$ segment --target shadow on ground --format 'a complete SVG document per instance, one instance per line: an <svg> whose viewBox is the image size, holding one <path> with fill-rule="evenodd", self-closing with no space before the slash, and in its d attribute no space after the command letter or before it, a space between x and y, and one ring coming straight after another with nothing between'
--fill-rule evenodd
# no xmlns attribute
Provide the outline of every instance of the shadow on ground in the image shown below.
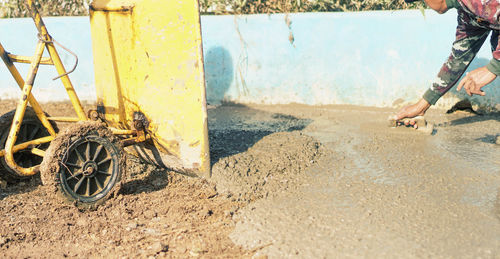
<svg viewBox="0 0 500 259"><path fill-rule="evenodd" d="M475 140L480 141L485 143L489 143L493 144L495 143L498 136L500 136L500 133L496 135L488 134L487 134L483 137L475 139Z"/></svg>
<svg viewBox="0 0 500 259"><path fill-rule="evenodd" d="M137 176L130 179L124 183L120 191L121 194L126 195L136 194L143 193L149 193L161 190L168 186L170 182L169 174L167 170L154 168L155 169L151 169L143 171L137 171Z"/></svg>
<svg viewBox="0 0 500 259"><path fill-rule="evenodd" d="M312 122L312 120L299 118L289 115L278 113L272 113L252 108L253 107L237 104L225 104L214 108L208 109L210 156L212 166L223 158L247 151L251 147L265 136L278 132L289 132L303 129Z"/></svg>
<svg viewBox="0 0 500 259"><path fill-rule="evenodd" d="M303 129L313 121L310 119L304 119L281 113L273 113L260 110L245 105L233 104L226 104L215 107L208 108L209 136L211 167L221 159L235 155L246 151L256 143L266 136L278 132L289 132ZM144 163L133 157L129 157L127 163L126 180L122 187L121 193L125 195L154 192L165 188L170 182L170 173L166 170L157 168L149 164ZM8 196L20 193L32 191L40 185L39 176L27 181L10 185L5 189L0 188L0 200Z"/></svg>
<svg viewBox="0 0 500 259"><path fill-rule="evenodd" d="M26 180L15 183L8 184L5 186L0 187L0 200L2 200L11 195L14 195L22 193L30 192L37 188L37 187L41 185L41 181L39 176L38 175L28 180Z"/></svg>
<svg viewBox="0 0 500 259"><path fill-rule="evenodd" d="M461 125L475 123L484 121L493 120L500 121L500 113L490 113L492 114L482 115L475 115L453 120L450 123L450 125Z"/></svg>

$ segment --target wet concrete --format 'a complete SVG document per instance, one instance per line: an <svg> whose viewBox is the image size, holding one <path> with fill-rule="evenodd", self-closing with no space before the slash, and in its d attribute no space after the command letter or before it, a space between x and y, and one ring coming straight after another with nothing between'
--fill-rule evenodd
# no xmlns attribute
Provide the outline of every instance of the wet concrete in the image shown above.
<svg viewBox="0 0 500 259"><path fill-rule="evenodd" d="M256 106L224 105L208 108L209 130L213 178L209 179L191 178L156 168L131 157L127 163L127 179L117 197L109 200L96 211L83 212L55 198L58 194L41 185L38 177L16 184L0 184L0 215L6 215L0 226L0 253L6 257L39 257L46 254L55 257L154 257L161 258L198 256L203 257L243 258L267 255L272 258L335 258L339 257L394 258L498 258L500 251L500 145L494 144L500 133L500 114L480 115L461 112L447 113L441 110L431 110L427 120L436 124L434 135L427 135L407 128L389 129L385 119L395 110L347 106L332 106L316 107L296 105ZM44 105L48 113L57 116L68 115L69 103L49 103ZM16 105L12 102L2 101L0 111L6 112Z"/></svg>
<svg viewBox="0 0 500 259"><path fill-rule="evenodd" d="M267 255L273 258L291 257L308 258L335 257L381 257L404 258L427 257L472 257L497 258L500 254L500 146L494 143L500 132L500 114L482 115L460 112L448 114L441 110L430 110L426 119L436 125L434 135L426 135L407 128L388 129L385 120L395 110L345 106L314 107L291 105L286 106L255 106L250 109L272 114L277 112L309 121L301 131L319 141L326 149L324 156L300 175L296 175L295 187L284 190L276 188L271 196L252 202L235 215L236 226L230 237L237 244L257 251L256 255Z"/></svg>

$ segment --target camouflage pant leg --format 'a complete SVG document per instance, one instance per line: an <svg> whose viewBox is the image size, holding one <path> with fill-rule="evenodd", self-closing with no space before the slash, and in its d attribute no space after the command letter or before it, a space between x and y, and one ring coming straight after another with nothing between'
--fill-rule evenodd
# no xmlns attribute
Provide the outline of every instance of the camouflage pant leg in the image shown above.
<svg viewBox="0 0 500 259"><path fill-rule="evenodd" d="M456 32L456 39L453 44L451 54L448 59L443 65L437 76L430 87L425 93L423 97L426 101L433 105L437 102L437 100L455 85L467 68L483 44L491 30L479 23L462 10L458 10L458 24Z"/></svg>

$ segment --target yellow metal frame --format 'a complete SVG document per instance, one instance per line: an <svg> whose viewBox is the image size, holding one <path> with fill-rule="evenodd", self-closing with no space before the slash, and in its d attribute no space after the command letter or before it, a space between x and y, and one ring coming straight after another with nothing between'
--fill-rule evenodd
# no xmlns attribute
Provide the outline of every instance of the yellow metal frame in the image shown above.
<svg viewBox="0 0 500 259"><path fill-rule="evenodd" d="M183 11L182 15L170 8L163 9L170 11L169 15L180 19L176 23L167 25L169 31L162 32L165 36L160 38L165 42L184 51L175 51L176 56L164 56L164 44L159 44L153 40L157 35L148 34L142 35L154 45L146 48L146 43L139 42L144 49L151 50L151 54L160 53L162 66L157 66L152 63L158 57L138 60L137 67L144 67L134 73L142 76L131 78L117 76L121 69L129 69L124 65L137 65L130 63L118 66L114 55L110 66L102 60L96 63L105 67L96 78L107 79L111 74L111 80L127 80L133 88L119 89L119 98L115 98L111 92L116 90L108 87L104 90L112 97L102 100L103 108L112 110L114 104L120 113L112 112L103 114L93 111L86 114L71 82L65 68L55 47L56 42L49 34L41 17L36 8L33 0L26 0L26 7L30 12L38 31L38 40L33 57L9 54L0 43L0 56L20 88L22 93L19 99L5 145L4 149L0 151L0 157L4 157L7 165L21 176L30 176L38 173L38 166L25 168L14 162L14 153L28 149L32 154L43 157L46 153L35 146L45 143L50 143L57 135L50 121L73 122L103 119L114 135L120 135L124 146L133 145L153 139L155 152L160 151L160 157L166 161L173 161L175 168L179 166L198 171L200 176L210 177L210 166L204 77L200 25L197 1L181 2L179 6ZM33 85L40 65L54 65L59 76L53 80L60 79L76 112L77 117L48 117L32 94ZM155 3L161 3L164 7L170 4L158 0L148 5L130 6L106 4L110 1L104 0L105 6L91 5L91 25L93 19L104 18L108 28L93 33L104 33L105 37L94 39L92 44L110 44L111 49L115 51L111 37L110 18L120 29L119 22L125 18L126 22L130 22L127 17L121 17L124 12L131 14L134 9L139 13L148 14L156 8ZM29 103L42 124L50 135L15 145L28 104ZM165 111L153 106L168 101L180 108L169 113L169 120L165 119ZM14 63L31 64L26 80L22 78ZM151 118L144 118L151 123L142 124L141 120L135 118L137 112L145 116L137 107L143 108ZM165 88L165 78L177 78L174 85ZM140 94L149 84L157 85L157 88L147 90L148 95ZM151 26L146 16L136 21ZM148 84L136 82L138 78L149 79ZM172 71L168 76L164 75L167 64ZM172 40L171 35L180 36L179 40ZM46 48L50 57L42 57ZM103 13L102 17L97 14L92 18L92 13ZM164 24L151 23L155 26L164 26ZM106 80L97 80L102 84L106 84ZM131 130L127 124L134 123ZM188 99L178 98L186 95ZM59 44L57 45L72 53Z"/></svg>
<svg viewBox="0 0 500 259"><path fill-rule="evenodd" d="M33 0L27 0L26 6L29 10L36 26L39 40L37 44L34 56L30 57L15 55L6 52L0 42L0 56L22 91L22 94L17 105L13 121L5 145L5 149L0 151L0 157L5 155L5 160L8 166L21 175L29 176L36 174L38 170L37 166L26 168L20 166L14 161L13 154L18 151L52 141L57 134L49 121L57 121L72 122L88 120L81 103L67 74L66 70L54 45L54 41L49 34L43 21L34 4ZM65 88L77 115L77 118L67 117L47 117L38 103L31 93L36 75L40 64L45 65L54 65ZM28 103L30 104L39 119L50 135L46 137L41 138L14 145L16 141ZM26 82L21 76L13 62L24 63L29 63L30 67ZM44 156L44 151L36 148L31 148L31 152L36 155L40 156ZM43 53L46 48L50 57L42 57Z"/></svg>
<svg viewBox="0 0 500 259"><path fill-rule="evenodd" d="M126 145L142 142L139 128L135 124L136 119L143 122L144 131L151 140L142 146L139 156L143 156L159 165L194 176L210 177L209 144L201 29L198 0L167 1L163 0L93 0L89 7L97 103L100 114L109 126L120 128L126 128L131 125L138 130L135 139L124 140Z"/></svg>

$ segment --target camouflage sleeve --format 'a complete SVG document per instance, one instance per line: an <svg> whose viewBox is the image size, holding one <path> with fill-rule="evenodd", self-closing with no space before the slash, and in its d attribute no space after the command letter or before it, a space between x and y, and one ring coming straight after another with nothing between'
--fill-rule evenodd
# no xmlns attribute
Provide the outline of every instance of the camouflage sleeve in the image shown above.
<svg viewBox="0 0 500 259"><path fill-rule="evenodd" d="M488 70L498 76L500 75L500 46L499 42L498 31L494 31L491 36L492 51L493 57L487 66L486 66Z"/></svg>
<svg viewBox="0 0 500 259"><path fill-rule="evenodd" d="M443 65L437 76L433 81L431 87L424 93L423 97L429 104L434 105L440 97L450 90L455 85L467 68L478 52L490 33L490 29L476 26L473 22L475 21L461 8L458 11L458 23L456 31L456 38L453 44L451 53L447 61ZM498 47L495 44L495 49Z"/></svg>
<svg viewBox="0 0 500 259"><path fill-rule="evenodd" d="M455 9L461 8L461 7L457 0L446 0L446 4L448 9L457 8Z"/></svg>
<svg viewBox="0 0 500 259"><path fill-rule="evenodd" d="M491 72L498 76L500 76L500 60L493 58L489 63L487 66L487 69Z"/></svg>

